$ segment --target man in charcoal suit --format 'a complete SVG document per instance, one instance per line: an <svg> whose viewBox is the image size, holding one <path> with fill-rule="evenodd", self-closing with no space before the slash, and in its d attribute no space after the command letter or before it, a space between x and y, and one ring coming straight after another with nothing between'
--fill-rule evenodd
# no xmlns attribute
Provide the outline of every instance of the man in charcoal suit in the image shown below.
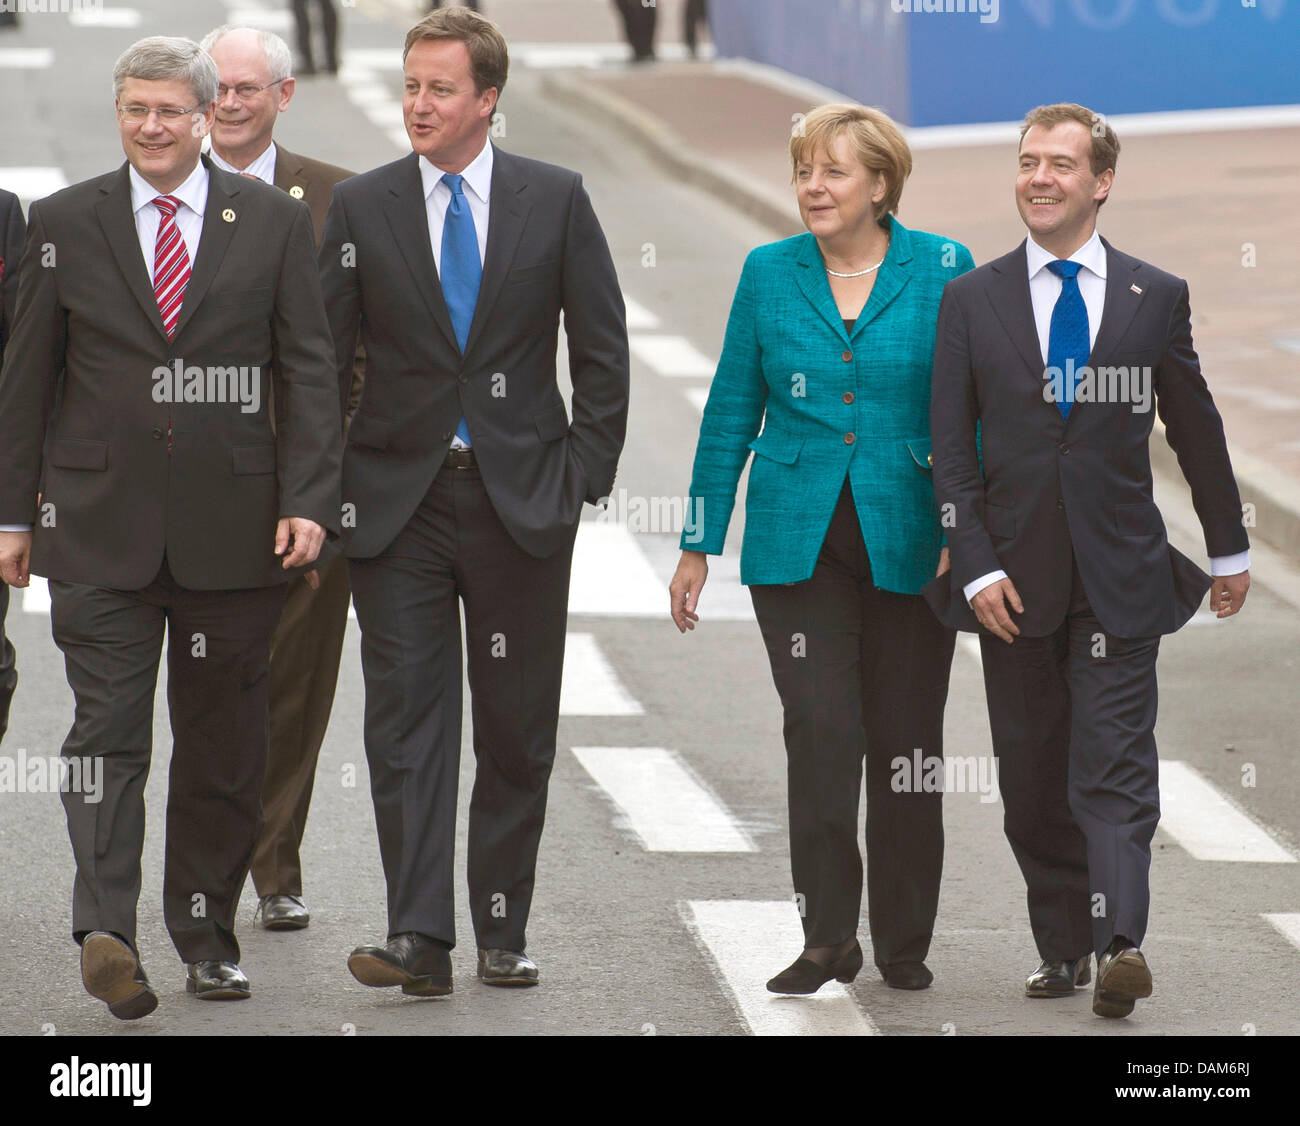
<svg viewBox="0 0 1300 1126"><path fill-rule="evenodd" d="M0 367L3 363L6 339L12 334L17 298L18 264L23 245L26 227L20 202L13 193L0 189ZM9 586L0 577L0 742L6 733L10 707L17 682L16 654L13 646L6 636L4 627L9 601Z"/></svg>
<svg viewBox="0 0 1300 1126"><path fill-rule="evenodd" d="M1016 200L1030 237L1014 251L949 283L941 306L932 387L933 482L951 552L951 569L926 588L932 606L947 625L980 632L987 700L1005 807L1005 830L1026 881L1031 922L1042 963L1025 984L1028 997L1065 997L1090 980L1092 952L1098 958L1092 1011L1104 1017L1126 1017L1153 986L1141 946L1148 922L1150 845L1159 817L1156 744L1156 661L1160 637L1178 630L1196 610L1208 588L1219 618L1239 612L1249 587L1249 546L1223 429L1193 348L1187 283L1112 247L1096 233L1097 213L1111 190L1119 145L1111 126L1084 106L1062 104L1034 109L1022 128ZM1153 492L1149 455L1153 403L1191 489L1214 579L1169 545Z"/></svg>
<svg viewBox="0 0 1300 1126"><path fill-rule="evenodd" d="M234 912L261 825L260 796L267 746L267 652L290 571L313 563L328 532L339 532L340 407L307 207L278 190L220 170L200 155L201 141L212 123L219 76L212 59L189 40L153 36L129 47L114 67L114 91L126 163L114 172L77 184L33 205L20 275L17 321L0 380L0 573L10 584L27 586L29 570L49 578L52 628L76 699L76 717L61 753L100 769L102 800L92 805L70 789L63 796L76 866L72 914L84 986L122 1020L145 1016L158 1002L137 956L136 919L155 684L164 631L168 638L168 693L173 739L168 792L163 902L165 923L187 969L187 989L202 1000L250 996L234 931ZM278 403L274 431L267 405Z"/></svg>
<svg viewBox="0 0 1300 1126"><path fill-rule="evenodd" d="M336 186L319 260L344 397L359 330L367 358L367 383L344 450L344 524L366 685L365 740L388 896L388 942L355 950L348 966L362 983L424 996L450 993L454 924L452 872L461 727L462 667L458 598L464 601L476 771L468 831L468 880L480 980L493 985L535 985L538 967L523 953L557 728L571 556L582 504L608 496L625 435L629 372L623 303L610 253L578 174L498 150L487 136L508 65L506 44L494 23L460 6L434 11L407 33L404 113L412 154ZM571 422L555 379L556 344L563 310L573 391Z"/></svg>

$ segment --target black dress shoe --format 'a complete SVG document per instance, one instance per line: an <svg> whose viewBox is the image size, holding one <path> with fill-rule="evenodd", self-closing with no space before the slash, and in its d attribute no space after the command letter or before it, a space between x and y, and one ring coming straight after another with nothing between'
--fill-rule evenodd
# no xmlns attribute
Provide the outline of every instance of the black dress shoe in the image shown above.
<svg viewBox="0 0 1300 1126"><path fill-rule="evenodd" d="M310 915L301 897L284 894L261 896L258 911L263 929L275 931L303 929L309 925Z"/></svg>
<svg viewBox="0 0 1300 1126"><path fill-rule="evenodd" d="M530 959L522 953L496 948L488 949L478 948L478 978L486 984L496 986L519 987L534 986L538 984L538 968Z"/></svg>
<svg viewBox="0 0 1300 1126"><path fill-rule="evenodd" d="M825 967L810 959L800 957L790 966L767 982L766 989L772 993L803 995L815 993L828 981L833 978L843 983L851 983L863 966L863 955L859 944L855 939L853 947L837 960Z"/></svg>
<svg viewBox="0 0 1300 1126"><path fill-rule="evenodd" d="M157 998L134 950L120 937L109 932L93 931L84 938L81 950L81 970L84 986L89 993L107 1004L111 1014L122 1020L138 1019L151 1013L157 1006Z"/></svg>
<svg viewBox="0 0 1300 1126"><path fill-rule="evenodd" d="M889 987L897 989L916 990L927 988L933 982L933 976L923 962L912 961L895 963L879 967L884 981Z"/></svg>
<svg viewBox="0 0 1300 1126"><path fill-rule="evenodd" d="M1091 980L1091 954L1086 954L1074 960L1044 960L1036 970L1026 979L1025 996L1031 998L1055 998L1072 995L1077 986L1087 985Z"/></svg>
<svg viewBox="0 0 1300 1126"><path fill-rule="evenodd" d="M198 999L213 1000L245 999L251 996L251 987L248 979L235 962L219 960L202 960L187 966L186 991L195 994Z"/></svg>
<svg viewBox="0 0 1300 1126"><path fill-rule="evenodd" d="M1149 997L1152 992L1152 978L1144 957L1139 948L1130 944L1127 939L1119 938L1114 941L1100 957L1092 1007L1094 1014L1111 1018L1122 1018L1130 1014L1137 999Z"/></svg>
<svg viewBox="0 0 1300 1126"><path fill-rule="evenodd" d="M355 949L348 959L348 969L358 981L370 987L401 986L403 994L419 996L440 996L452 993L451 963L450 950L445 944L416 932L406 932L394 936L383 946L362 946Z"/></svg>

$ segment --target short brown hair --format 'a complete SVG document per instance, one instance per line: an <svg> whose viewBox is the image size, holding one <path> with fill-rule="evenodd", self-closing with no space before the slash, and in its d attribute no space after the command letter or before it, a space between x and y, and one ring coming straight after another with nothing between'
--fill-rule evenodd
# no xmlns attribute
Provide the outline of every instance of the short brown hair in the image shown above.
<svg viewBox="0 0 1300 1126"><path fill-rule="evenodd" d="M1105 117L1077 103L1059 103L1051 105L1036 107L1026 115L1020 134L1021 143L1030 128L1037 126L1047 129L1072 121L1084 125L1089 131L1091 137L1090 166L1093 176L1100 176L1103 171L1115 169L1120 148L1119 139Z"/></svg>
<svg viewBox="0 0 1300 1126"><path fill-rule="evenodd" d="M455 40L465 44L470 60L470 70L478 95L495 86L499 98L507 79L509 62L507 45L504 37L495 23L468 8L452 7L434 10L407 32L403 53L403 64L415 43L424 40Z"/></svg>
<svg viewBox="0 0 1300 1126"><path fill-rule="evenodd" d="M789 148L792 161L792 180L797 174L798 167L818 151L829 152L831 144L840 136L847 136L855 156L869 171L885 176L886 194L876 208L876 221L898 210L904 184L912 169L911 151L898 127L888 115L877 109L849 103L836 103L817 107L801 118L792 131Z"/></svg>

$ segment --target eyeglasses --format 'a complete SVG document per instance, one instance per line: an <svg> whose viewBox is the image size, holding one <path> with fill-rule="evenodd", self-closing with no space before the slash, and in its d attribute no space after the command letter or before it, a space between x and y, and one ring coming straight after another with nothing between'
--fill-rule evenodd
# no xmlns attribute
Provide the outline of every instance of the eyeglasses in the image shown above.
<svg viewBox="0 0 1300 1126"><path fill-rule="evenodd" d="M286 80L286 78L281 78L265 85L259 85L248 83L238 85L232 88L225 85L219 85L217 89L218 101L222 101L232 89L240 101L249 101L265 90Z"/></svg>
<svg viewBox="0 0 1300 1126"><path fill-rule="evenodd" d="M187 117L198 109L197 105L188 109L172 106L156 107L149 107L138 105L118 106L118 115L123 122L134 125L143 124L148 118L151 113L156 113L160 120L165 123L174 123Z"/></svg>

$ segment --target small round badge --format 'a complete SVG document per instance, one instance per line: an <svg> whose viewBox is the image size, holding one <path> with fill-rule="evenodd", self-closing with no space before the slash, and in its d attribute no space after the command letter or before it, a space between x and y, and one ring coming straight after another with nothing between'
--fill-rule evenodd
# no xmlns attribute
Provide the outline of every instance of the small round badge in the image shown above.
<svg viewBox="0 0 1300 1126"><path fill-rule="evenodd" d="M235 221L236 215L233 209L228 208L222 211L222 219L229 224Z"/></svg>
<svg viewBox="0 0 1300 1126"><path fill-rule="evenodd" d="M289 190L289 194L296 199L302 199L304 195L304 191L302 187L294 184Z"/></svg>

